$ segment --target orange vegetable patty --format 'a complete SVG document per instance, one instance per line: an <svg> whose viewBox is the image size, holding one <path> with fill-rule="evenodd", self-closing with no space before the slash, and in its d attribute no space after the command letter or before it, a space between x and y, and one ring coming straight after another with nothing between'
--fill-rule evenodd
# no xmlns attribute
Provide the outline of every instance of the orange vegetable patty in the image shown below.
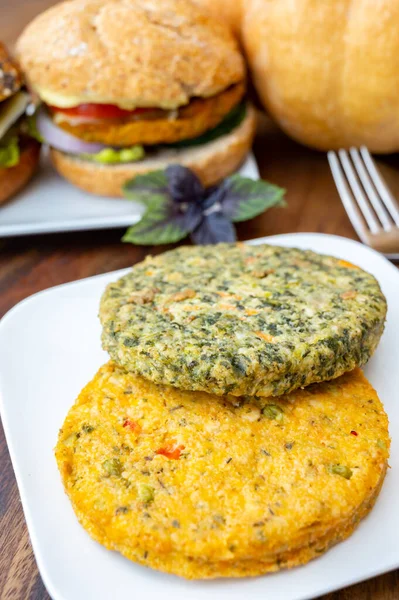
<svg viewBox="0 0 399 600"><path fill-rule="evenodd" d="M305 563L349 535L373 505L385 475L389 450L388 420L377 395L359 369L327 383L317 384L278 398L262 399L213 396L202 392L184 392L165 386L159 386L125 372L110 362L102 368L82 392L66 418L59 435L56 456L66 492L82 525L95 540L141 564L189 578L202 578L255 575Z"/></svg>
<svg viewBox="0 0 399 600"><path fill-rule="evenodd" d="M83 122L76 122L75 118L70 118L62 112L55 113L55 122L62 128L72 134L86 141L118 146L129 146L137 144L150 145L175 142L197 137L220 123L223 119L241 100L245 91L244 82L231 86L226 90L210 98L193 98L188 105L180 108L176 112L170 111L160 111L155 109L153 113L147 112L135 116L112 120L108 119Z"/></svg>

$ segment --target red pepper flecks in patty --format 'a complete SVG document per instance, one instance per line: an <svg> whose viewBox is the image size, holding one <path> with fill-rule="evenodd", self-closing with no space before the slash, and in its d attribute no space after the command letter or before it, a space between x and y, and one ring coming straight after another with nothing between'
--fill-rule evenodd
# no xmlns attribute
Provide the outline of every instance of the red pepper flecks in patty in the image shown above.
<svg viewBox="0 0 399 600"><path fill-rule="evenodd" d="M127 418L124 422L123 425L124 428L127 428L137 433L140 433L142 429L140 425L138 423Z"/></svg>
<svg viewBox="0 0 399 600"><path fill-rule="evenodd" d="M177 445L177 441L173 441L155 451L156 454L165 456L170 459L175 459L175 460L179 459L181 455L181 451L185 449L185 445Z"/></svg>
<svg viewBox="0 0 399 600"><path fill-rule="evenodd" d="M59 433L56 456L64 486L82 525L95 540L141 564L191 579L255 575L282 568L281 556L291 561L290 566L304 564L348 536L372 507L385 475L389 453L388 419L375 391L358 368L334 380L312 386L313 392L302 389L272 400L258 397L256 405L203 393L193 394L172 387L164 388L126 371L110 361L83 390L71 409ZM139 422L144 432L139 435L121 427L126 421ZM349 436L352 430L359 433L355 440ZM282 490L289 490L286 500L282 497ZM339 502L339 523L335 516ZM309 546L309 535L315 543Z"/></svg>

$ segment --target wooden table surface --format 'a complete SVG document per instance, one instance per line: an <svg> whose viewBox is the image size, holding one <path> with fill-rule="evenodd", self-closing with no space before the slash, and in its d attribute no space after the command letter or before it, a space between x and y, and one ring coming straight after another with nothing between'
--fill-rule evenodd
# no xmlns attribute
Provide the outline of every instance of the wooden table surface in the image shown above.
<svg viewBox="0 0 399 600"><path fill-rule="evenodd" d="M325 155L304 148L289 140L271 124L265 120L256 139L255 151L262 177L286 188L288 206L284 209L273 209L258 218L238 226L238 235L241 240L274 234L294 232L320 232L340 235L357 239L338 197L330 175ZM147 253L160 251L165 248L135 247L120 243L121 230L110 230L15 238L0 241L0 316L29 295L52 286L131 265L144 258ZM15 480L2 428L0 423L0 600L44 600L49 598L40 577L32 551ZM399 600L399 570L325 596L321 600ZM7 0L0 0L0 38L11 44L25 22L47 5L52 4L52 0L32 0L28 3L17 0L12 4ZM383 171L394 191L399 195L399 159L392 155L383 161Z"/></svg>

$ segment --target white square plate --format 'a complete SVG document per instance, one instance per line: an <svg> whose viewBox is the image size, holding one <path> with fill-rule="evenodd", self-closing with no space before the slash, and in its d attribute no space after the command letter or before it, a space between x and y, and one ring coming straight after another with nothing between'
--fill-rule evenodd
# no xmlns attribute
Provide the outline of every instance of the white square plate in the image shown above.
<svg viewBox="0 0 399 600"><path fill-rule="evenodd" d="M142 205L127 199L121 199L101 197L89 194L77 188L58 175L51 165L45 149L41 161L41 167L38 173L29 185L11 201L0 208L0 237L4 237L34 234L82 230L127 227L139 221L143 211ZM238 172L244 176L259 180L259 173L255 159L251 152Z"/></svg>
<svg viewBox="0 0 399 600"><path fill-rule="evenodd" d="M131 598L187 600L224 599L301 600L311 598L399 567L399 510L399 410L397 396L399 381L397 341L399 326L399 272L382 256L357 242L338 237L319 234L292 234L260 239L255 241L311 249L352 261L376 275L388 300L389 308L386 330L376 353L367 366L366 373L378 391L390 417L390 428L393 439L389 473L374 509L350 538L306 566L268 576L237 580L187 581L139 566L95 543L80 526L64 493L53 454L58 431L68 410L81 389L108 358L100 346L100 325L97 318L99 298L106 285L126 271L115 272L60 286L40 293L20 303L5 316L0 325L0 405L4 426L35 554L45 584L53 600L103 600Z"/></svg>

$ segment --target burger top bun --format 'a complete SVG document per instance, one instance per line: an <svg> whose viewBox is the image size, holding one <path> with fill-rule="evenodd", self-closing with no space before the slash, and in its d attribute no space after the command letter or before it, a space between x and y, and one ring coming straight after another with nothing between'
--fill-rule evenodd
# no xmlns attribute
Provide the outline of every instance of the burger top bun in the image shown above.
<svg viewBox="0 0 399 600"><path fill-rule="evenodd" d="M229 26L236 36L241 37L241 24L243 12L243 2L246 0L194 0L197 5L206 9L208 13L212 15L215 18L224 22Z"/></svg>
<svg viewBox="0 0 399 600"><path fill-rule="evenodd" d="M205 10L187 0L72 0L55 5L34 19L23 32L17 43L18 57L32 87L46 103L62 107L76 106L81 103L111 103L127 109L148 106L171 109L188 103L191 97L209 97L242 80L245 75L245 66L236 41L226 25L208 15Z"/></svg>

